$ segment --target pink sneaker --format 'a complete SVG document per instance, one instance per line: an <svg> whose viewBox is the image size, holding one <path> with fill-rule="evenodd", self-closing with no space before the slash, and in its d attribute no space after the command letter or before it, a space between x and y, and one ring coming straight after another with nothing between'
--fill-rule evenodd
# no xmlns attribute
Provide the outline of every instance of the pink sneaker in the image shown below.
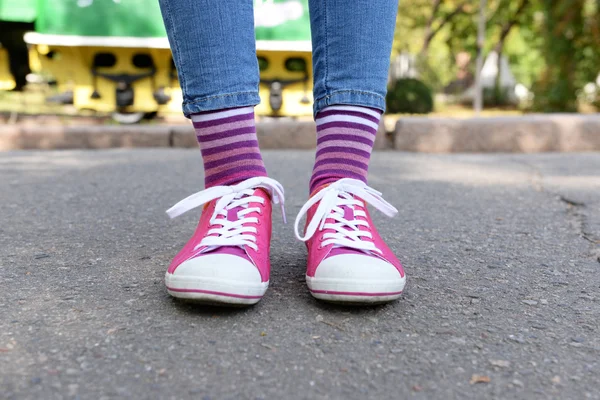
<svg viewBox="0 0 600 400"><path fill-rule="evenodd" d="M300 211L295 223L295 231L298 239L306 242L308 250L308 261L306 279L309 290L315 298L333 302L366 304L387 302L399 298L407 281L401 264L379 235L373 224L365 203L370 204L392 218L398 211L383 199L380 193L372 189L362 182L354 179L342 179L332 184L323 187L312 196ZM307 223L304 238L299 235L299 223L306 213Z"/></svg>
<svg viewBox="0 0 600 400"><path fill-rule="evenodd" d="M284 194L282 186L274 180L266 177L252 178L235 185L213 187L190 196L177 204L167 211L171 219L196 207L205 205L198 226L193 236L176 256L169 267L165 277L165 281L169 294L177 298L190 299L201 302L228 305L249 305L257 303L268 289L270 269L271 203L280 203L283 211Z"/></svg>

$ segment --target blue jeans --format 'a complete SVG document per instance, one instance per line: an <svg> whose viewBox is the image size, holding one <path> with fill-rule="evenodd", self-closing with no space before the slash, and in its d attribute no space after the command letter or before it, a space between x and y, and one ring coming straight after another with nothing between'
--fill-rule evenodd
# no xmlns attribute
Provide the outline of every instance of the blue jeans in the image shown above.
<svg viewBox="0 0 600 400"><path fill-rule="evenodd" d="M186 116L203 111L257 105L260 101L258 93L259 71L256 57L252 0L159 0L183 94L183 111ZM314 110L315 114L328 105L341 104L364 106L385 110L385 99L390 56L398 4L398 0L309 0L312 39L314 82Z"/></svg>

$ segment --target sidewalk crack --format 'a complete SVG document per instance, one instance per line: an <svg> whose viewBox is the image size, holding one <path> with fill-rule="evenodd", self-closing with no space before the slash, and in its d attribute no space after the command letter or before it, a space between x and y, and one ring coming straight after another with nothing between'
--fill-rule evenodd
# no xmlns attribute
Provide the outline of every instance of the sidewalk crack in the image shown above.
<svg viewBox="0 0 600 400"><path fill-rule="evenodd" d="M538 167L526 161L513 159L514 162L524 165L530 169L532 173L530 180L533 189L538 192L546 193L556 199L566 204L566 215L572 220L580 237L593 245L589 255L595 257L600 264L600 245L600 237L596 235L588 230L587 215L581 210L587 207L584 202L577 201L569 198L559 192L549 191L544 185L544 176Z"/></svg>
<svg viewBox="0 0 600 400"><path fill-rule="evenodd" d="M593 233L589 232L587 229L587 217L585 213L581 212L581 209L586 207L586 204L582 202L579 202L569 199L562 195L558 194L559 200L567 204L567 214L573 218L574 218L577 223L581 237L591 243L596 244L600 244L600 239L596 238Z"/></svg>

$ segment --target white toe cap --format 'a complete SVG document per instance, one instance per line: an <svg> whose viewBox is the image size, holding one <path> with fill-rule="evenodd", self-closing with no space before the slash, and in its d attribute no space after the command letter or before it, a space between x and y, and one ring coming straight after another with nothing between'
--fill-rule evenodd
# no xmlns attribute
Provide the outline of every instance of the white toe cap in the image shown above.
<svg viewBox="0 0 600 400"><path fill-rule="evenodd" d="M177 267L172 276L181 277L190 277L224 279L237 281L252 282L260 283L262 280L258 269L248 260L236 255L224 254L206 254L186 261Z"/></svg>
<svg viewBox="0 0 600 400"><path fill-rule="evenodd" d="M353 254L341 254L328 257L322 261L316 270L314 278L325 279L335 279L365 281L387 281L403 279L396 267L386 261L369 255Z"/></svg>

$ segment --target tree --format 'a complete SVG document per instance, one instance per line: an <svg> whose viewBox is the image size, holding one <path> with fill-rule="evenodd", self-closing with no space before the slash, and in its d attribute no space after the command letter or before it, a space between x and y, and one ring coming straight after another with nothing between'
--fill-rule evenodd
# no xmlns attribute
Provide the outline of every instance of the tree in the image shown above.
<svg viewBox="0 0 600 400"><path fill-rule="evenodd" d="M404 0L400 2L397 20L394 49L394 53L409 53L416 56L416 65L421 79L435 90L440 90L454 77L453 72L455 70L454 55L450 52L454 49L447 43L452 36L453 26L465 26L458 20L469 21L474 8L468 0Z"/></svg>
<svg viewBox="0 0 600 400"><path fill-rule="evenodd" d="M487 0L487 38L483 49L484 55L493 50L499 54L498 60L508 59L516 78L535 92L534 105L536 109L546 111L573 111L577 109L578 93L587 83L595 81L600 69L600 0ZM462 52L470 53L472 61L478 50L476 20L478 2L463 0L401 0L399 9L394 47L394 53L407 52L416 56L419 78L436 91L440 91L456 78L456 56ZM502 94L497 79L495 93L497 101ZM497 67L500 73L501 64Z"/></svg>
<svg viewBox="0 0 600 400"><path fill-rule="evenodd" d="M514 1L507 0L503 0L498 3L496 11L491 19L492 23L495 20L500 28L499 36L494 47L494 50L497 55L497 74L494 87L495 104L501 104L505 96L501 87L502 61L504 47L506 39L514 27L519 24L522 16L526 10L531 4L531 0L520 0L516 8L510 6L514 5Z"/></svg>
<svg viewBox="0 0 600 400"><path fill-rule="evenodd" d="M546 67L540 79L536 84L534 88L535 95L534 108L540 111L549 112L576 112L578 108L577 99L577 91L581 86L581 81L577 75L579 71L578 65L581 57L581 46L584 30L584 6L587 0L567 0L558 2L553 0L543 0L544 20L543 30L544 40L544 55L546 63Z"/></svg>
<svg viewBox="0 0 600 400"><path fill-rule="evenodd" d="M431 42L438 33L450 22L457 16L466 12L468 1L459 2L456 6L450 5L448 1L440 0L434 0L431 14L426 23L423 44L419 54L421 58L426 58ZM449 6L449 10L444 10L443 4Z"/></svg>

